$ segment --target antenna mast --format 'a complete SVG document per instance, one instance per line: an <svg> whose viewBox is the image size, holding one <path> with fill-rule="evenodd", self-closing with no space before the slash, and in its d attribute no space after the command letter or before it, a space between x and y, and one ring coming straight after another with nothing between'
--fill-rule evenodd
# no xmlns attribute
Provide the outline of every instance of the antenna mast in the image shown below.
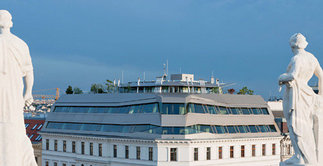
<svg viewBox="0 0 323 166"><path fill-rule="evenodd" d="M121 83L123 83L124 79L123 81L124 73L122 69L122 76L121 80L122 78Z"/></svg>
<svg viewBox="0 0 323 166"><path fill-rule="evenodd" d="M167 73L166 73L168 76L168 58L166 63L167 65Z"/></svg>

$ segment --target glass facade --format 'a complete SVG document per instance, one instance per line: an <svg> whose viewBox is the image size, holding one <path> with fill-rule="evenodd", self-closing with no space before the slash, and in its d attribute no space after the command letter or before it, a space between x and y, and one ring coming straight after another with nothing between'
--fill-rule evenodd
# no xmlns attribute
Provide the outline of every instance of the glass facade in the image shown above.
<svg viewBox="0 0 323 166"><path fill-rule="evenodd" d="M104 107L92 106L90 107L86 106L82 107L76 106L56 106L54 112L76 113L110 113L125 114L144 113L158 113L158 104L156 103L150 103L150 104L130 105L130 106L110 107Z"/></svg>
<svg viewBox="0 0 323 166"><path fill-rule="evenodd" d="M251 115L249 114L258 115L268 115L269 113L267 109L268 108L252 108L232 107L228 107L211 105L207 105L199 104L189 103L187 107L188 112L193 113L197 113L216 114L221 114L225 115L229 114L234 115Z"/></svg>
<svg viewBox="0 0 323 166"><path fill-rule="evenodd" d="M149 113L157 113L166 114L183 115L187 113L215 114L226 115L269 115L267 108L257 108L235 107L228 107L212 105L197 104L191 103L186 104L182 103L152 103L148 104L144 104L134 105L115 107L102 107L92 106L90 107L86 106L82 107L76 106L56 106L54 112L77 113L105 113L126 114ZM76 126L70 126L73 127L78 127Z"/></svg>
<svg viewBox="0 0 323 166"><path fill-rule="evenodd" d="M244 126L240 125L236 126L225 126L203 125L195 125L183 127L164 127L153 125L126 125L104 124L99 124L77 123L70 123L52 122L48 122L47 127L49 129L58 129L71 130L94 131L108 132L127 133L131 133L140 132L154 134L176 135L180 135L200 133L204 132L216 134L222 134L229 133L227 134L242 133L257 133L276 132L276 129L274 125L248 125ZM77 128L70 128L71 124L74 125L81 125Z"/></svg>

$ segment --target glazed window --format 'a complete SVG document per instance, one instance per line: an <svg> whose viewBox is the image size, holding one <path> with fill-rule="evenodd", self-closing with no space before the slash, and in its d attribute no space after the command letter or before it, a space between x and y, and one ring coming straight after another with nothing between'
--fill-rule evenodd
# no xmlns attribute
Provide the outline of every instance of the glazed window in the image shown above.
<svg viewBox="0 0 323 166"><path fill-rule="evenodd" d="M117 145L113 145L113 157L116 158L117 158Z"/></svg>
<svg viewBox="0 0 323 166"><path fill-rule="evenodd" d="M57 151L57 140L54 140L54 151Z"/></svg>
<svg viewBox="0 0 323 166"><path fill-rule="evenodd" d="M276 144L272 144L272 155L276 155Z"/></svg>
<svg viewBox="0 0 323 166"><path fill-rule="evenodd" d="M148 159L151 161L153 161L153 147L149 147L148 150L149 154L148 152Z"/></svg>
<svg viewBox="0 0 323 166"><path fill-rule="evenodd" d="M262 156L265 156L266 154L266 144L262 144Z"/></svg>
<svg viewBox="0 0 323 166"><path fill-rule="evenodd" d="M252 145L252 157L255 157L256 155L256 145Z"/></svg>
<svg viewBox="0 0 323 166"><path fill-rule="evenodd" d="M229 114L229 110L225 107L220 106L218 107L217 107L219 111L220 114Z"/></svg>
<svg viewBox="0 0 323 166"><path fill-rule="evenodd" d="M186 113L185 110L185 104L173 104L163 103L162 106L161 114L175 114L184 115Z"/></svg>
<svg viewBox="0 0 323 166"><path fill-rule="evenodd" d="M241 145L241 156L242 158L245 157L245 145Z"/></svg>
<svg viewBox="0 0 323 166"><path fill-rule="evenodd" d="M223 155L222 148L223 147L219 147L218 149L218 153L219 159L222 159L223 158L222 153Z"/></svg>
<svg viewBox="0 0 323 166"><path fill-rule="evenodd" d="M194 148L194 161L198 161L198 148Z"/></svg>
<svg viewBox="0 0 323 166"><path fill-rule="evenodd" d="M74 141L72 141L72 153L76 153L76 142Z"/></svg>
<svg viewBox="0 0 323 166"><path fill-rule="evenodd" d="M129 146L125 146L125 158L128 159L129 157Z"/></svg>
<svg viewBox="0 0 323 166"><path fill-rule="evenodd" d="M250 113L248 108L241 108L242 114L249 115Z"/></svg>
<svg viewBox="0 0 323 166"><path fill-rule="evenodd" d="M81 154L85 154L85 142L81 142Z"/></svg>
<svg viewBox="0 0 323 166"><path fill-rule="evenodd" d="M211 160L211 147L207 147L206 150L206 160Z"/></svg>
<svg viewBox="0 0 323 166"><path fill-rule="evenodd" d="M234 158L234 146L230 146L230 158Z"/></svg>
<svg viewBox="0 0 323 166"><path fill-rule="evenodd" d="M90 148L89 146L90 151L90 155L93 155L93 143L90 143Z"/></svg>
<svg viewBox="0 0 323 166"><path fill-rule="evenodd" d="M66 141L64 139L63 144L63 152L66 152Z"/></svg>
<svg viewBox="0 0 323 166"><path fill-rule="evenodd" d="M98 155L101 156L102 156L102 144L98 144Z"/></svg>
<svg viewBox="0 0 323 166"><path fill-rule="evenodd" d="M49 139L46 139L46 150L49 150Z"/></svg>
<svg viewBox="0 0 323 166"><path fill-rule="evenodd" d="M141 159L141 149L138 145L136 148L136 159L139 160Z"/></svg>
<svg viewBox="0 0 323 166"><path fill-rule="evenodd" d="M170 161L177 161L177 148L170 148Z"/></svg>

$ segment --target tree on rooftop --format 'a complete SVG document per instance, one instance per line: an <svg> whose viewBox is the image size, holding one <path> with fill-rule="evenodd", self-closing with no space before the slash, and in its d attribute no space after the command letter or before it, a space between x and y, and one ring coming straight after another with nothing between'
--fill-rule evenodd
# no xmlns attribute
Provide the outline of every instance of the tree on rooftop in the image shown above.
<svg viewBox="0 0 323 166"><path fill-rule="evenodd" d="M104 90L104 88L102 84L92 84L91 87L90 91L92 92L90 93L106 93Z"/></svg>
<svg viewBox="0 0 323 166"><path fill-rule="evenodd" d="M73 92L74 90L74 94L83 94L83 92L80 88L76 87L74 87Z"/></svg>
<svg viewBox="0 0 323 166"><path fill-rule="evenodd" d="M65 92L67 93L65 94L73 94L73 90L72 86L69 85Z"/></svg>
<svg viewBox="0 0 323 166"><path fill-rule="evenodd" d="M108 87L106 88L108 93L112 93L113 92L115 87L114 82L108 79L107 78L105 85Z"/></svg>
<svg viewBox="0 0 323 166"><path fill-rule="evenodd" d="M230 94L234 94L235 90L236 89L230 88L232 89L228 89L228 93Z"/></svg>
<svg viewBox="0 0 323 166"><path fill-rule="evenodd" d="M248 94L249 95L253 95L254 93L254 91L250 89L247 89L249 88L245 86L244 88L243 86L243 88L239 90L238 94L244 95Z"/></svg>
<svg viewBox="0 0 323 166"><path fill-rule="evenodd" d="M211 93L222 94L222 88L220 87L214 87L211 89Z"/></svg>

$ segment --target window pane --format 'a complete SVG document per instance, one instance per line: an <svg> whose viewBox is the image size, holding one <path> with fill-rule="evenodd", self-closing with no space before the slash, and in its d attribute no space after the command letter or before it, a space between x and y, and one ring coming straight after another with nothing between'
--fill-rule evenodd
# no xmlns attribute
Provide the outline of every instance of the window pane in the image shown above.
<svg viewBox="0 0 323 166"><path fill-rule="evenodd" d="M119 113L120 108L118 107L108 107L107 111L106 109L107 113Z"/></svg>
<svg viewBox="0 0 323 166"><path fill-rule="evenodd" d="M63 127L63 123L61 123L49 122L47 126L47 128L56 129L62 129Z"/></svg>
<svg viewBox="0 0 323 166"><path fill-rule="evenodd" d="M217 114L215 107L215 106L208 105L207 108L208 108L208 112L211 114Z"/></svg>
<svg viewBox="0 0 323 166"><path fill-rule="evenodd" d="M162 112L160 113L165 114L185 114L185 108L184 104L171 104L163 103L162 106Z"/></svg>
<svg viewBox="0 0 323 166"><path fill-rule="evenodd" d="M226 132L223 126L217 126L215 127L218 134L221 134L226 133Z"/></svg>
<svg viewBox="0 0 323 166"><path fill-rule="evenodd" d="M101 129L101 125L97 124L84 124L82 130L89 131L100 131Z"/></svg>
<svg viewBox="0 0 323 166"><path fill-rule="evenodd" d="M157 106L157 104L146 104L142 106L142 112L145 113L153 113L157 112L157 108L156 110Z"/></svg>
<svg viewBox="0 0 323 166"><path fill-rule="evenodd" d="M269 114L268 110L266 109L268 108L261 108L261 110L263 113L264 114Z"/></svg>
<svg viewBox="0 0 323 166"><path fill-rule="evenodd" d="M173 114L185 114L185 110L184 112L185 108L184 104L173 104L174 106L172 113Z"/></svg>
<svg viewBox="0 0 323 166"><path fill-rule="evenodd" d="M136 125L134 131L135 132L144 132L149 130L150 129L149 125Z"/></svg>
<svg viewBox="0 0 323 166"><path fill-rule="evenodd" d="M164 114L169 114L169 113L171 110L171 104L162 104L162 108L161 113Z"/></svg>
<svg viewBox="0 0 323 166"><path fill-rule="evenodd" d="M258 128L259 128L261 132L268 132L267 128L263 125L259 125Z"/></svg>
<svg viewBox="0 0 323 166"><path fill-rule="evenodd" d="M194 104L189 104L188 107L188 112L193 113L195 113L195 108Z"/></svg>
<svg viewBox="0 0 323 166"><path fill-rule="evenodd" d="M83 124L77 123L65 123L64 128L64 129L71 130L80 130L82 125Z"/></svg>
<svg viewBox="0 0 323 166"><path fill-rule="evenodd" d="M262 114L259 109L255 108L251 108L252 113L256 115L261 114Z"/></svg>
<svg viewBox="0 0 323 166"><path fill-rule="evenodd" d="M236 133L235 126L227 126L227 128L230 134L231 133Z"/></svg>
<svg viewBox="0 0 323 166"><path fill-rule="evenodd" d="M249 127L251 132L253 133L257 133L259 131L257 130L255 125L250 125Z"/></svg>
<svg viewBox="0 0 323 166"><path fill-rule="evenodd" d="M207 125L199 125L200 127L200 131L203 132L212 133L212 131L211 126Z"/></svg>
<svg viewBox="0 0 323 166"><path fill-rule="evenodd" d="M238 126L239 132L242 133L246 133L247 131L245 126Z"/></svg>
<svg viewBox="0 0 323 166"><path fill-rule="evenodd" d="M119 107L119 112L117 113L125 114L129 114L129 106L121 106L123 107ZM140 112L135 112L138 113Z"/></svg>
<svg viewBox="0 0 323 166"><path fill-rule="evenodd" d="M240 114L240 112L239 108L231 108L231 113L234 114Z"/></svg>
<svg viewBox="0 0 323 166"><path fill-rule="evenodd" d="M245 114L250 114L249 110L247 109L249 108L241 108L242 113Z"/></svg>
<svg viewBox="0 0 323 166"><path fill-rule="evenodd" d="M162 130L162 134L185 134L185 131L183 127L163 127Z"/></svg>
<svg viewBox="0 0 323 166"><path fill-rule="evenodd" d="M194 104L195 108L195 113L206 113L206 112L203 107L203 105L199 104Z"/></svg>
<svg viewBox="0 0 323 166"><path fill-rule="evenodd" d="M274 125L269 125L270 131L273 132L277 132L277 131Z"/></svg>
<svg viewBox="0 0 323 166"><path fill-rule="evenodd" d="M123 130L123 126L121 125L103 125L103 129L101 130L108 132L122 132Z"/></svg>
<svg viewBox="0 0 323 166"><path fill-rule="evenodd" d="M88 113L89 108L87 107L70 107L70 111L68 112L79 113Z"/></svg>
<svg viewBox="0 0 323 166"><path fill-rule="evenodd" d="M219 106L218 109L221 115L222 114L228 114L228 111L226 107Z"/></svg>
<svg viewBox="0 0 323 166"><path fill-rule="evenodd" d="M55 108L54 112L69 112L70 107L66 107L59 106L55 107Z"/></svg>

